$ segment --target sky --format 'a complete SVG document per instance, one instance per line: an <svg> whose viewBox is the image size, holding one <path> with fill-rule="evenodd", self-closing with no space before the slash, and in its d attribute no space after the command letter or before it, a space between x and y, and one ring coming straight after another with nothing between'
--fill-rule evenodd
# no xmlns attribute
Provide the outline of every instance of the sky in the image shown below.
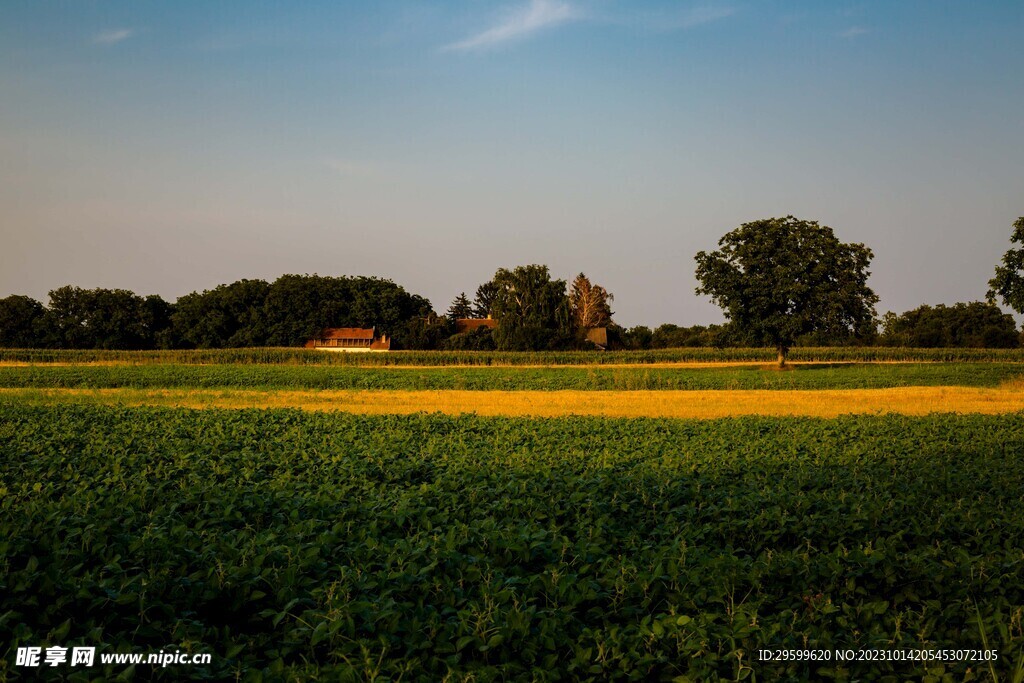
<svg viewBox="0 0 1024 683"><path fill-rule="evenodd" d="M567 281L581 271L614 294L615 319L624 326L721 322L721 311L695 292L694 255L746 221L789 214L831 226L842 241L864 243L875 252L869 283L880 297L878 313L982 299L1024 202L1024 2L870 1L420 0L310 2L9 0L0 4L0 295L25 294L46 302L48 290L65 285L122 288L172 299L243 278L273 279L284 273L381 276L429 298L439 313L463 290L470 294L499 268L540 262Z"/></svg>

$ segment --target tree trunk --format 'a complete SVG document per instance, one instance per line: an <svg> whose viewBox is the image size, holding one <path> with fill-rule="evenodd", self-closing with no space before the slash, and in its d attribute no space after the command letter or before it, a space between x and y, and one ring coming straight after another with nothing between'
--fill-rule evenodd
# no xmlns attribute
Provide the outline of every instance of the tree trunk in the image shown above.
<svg viewBox="0 0 1024 683"><path fill-rule="evenodd" d="M777 348L777 355L779 369L785 367L786 358L788 353L789 348L783 345L779 345Z"/></svg>

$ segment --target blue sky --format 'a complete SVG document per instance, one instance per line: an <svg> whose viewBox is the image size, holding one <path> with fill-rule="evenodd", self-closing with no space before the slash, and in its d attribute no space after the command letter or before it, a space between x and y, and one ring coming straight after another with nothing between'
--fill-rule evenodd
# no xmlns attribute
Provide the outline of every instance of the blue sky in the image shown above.
<svg viewBox="0 0 1024 683"><path fill-rule="evenodd" d="M1013 220L1024 212L1024 2L661 2L586 0L315 2L5 2L0 7L0 296L23 292L45 301L47 290L63 285L122 287L172 298L234 279L296 273L381 275L430 298L440 312L462 289L471 292L499 267L542 262L566 280L582 270L614 293L617 318L623 325L720 321L720 311L694 294L693 255L745 220L790 214L828 224L846 241L864 242L875 251L871 283L882 298L878 312L978 299L1006 247Z"/></svg>

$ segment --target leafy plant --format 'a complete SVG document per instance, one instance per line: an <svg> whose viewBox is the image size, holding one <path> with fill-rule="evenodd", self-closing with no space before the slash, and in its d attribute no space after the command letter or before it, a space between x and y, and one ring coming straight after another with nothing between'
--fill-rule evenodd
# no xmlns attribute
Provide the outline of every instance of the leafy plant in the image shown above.
<svg viewBox="0 0 1024 683"><path fill-rule="evenodd" d="M645 364L679 362L770 362L777 359L775 350L768 348L678 348L611 352L573 351L521 352L482 351L394 351L387 353L332 353L306 349L270 347L252 348L146 351L26 349L0 349L0 363L52 363L125 362L135 364L230 364L234 363L257 364L372 366L441 366L464 365L492 366ZM940 362L1024 362L1024 349L970 348L829 347L797 347L790 350L788 358L794 361L826 363L834 362L913 361Z"/></svg>
<svg viewBox="0 0 1024 683"><path fill-rule="evenodd" d="M251 680L692 680L925 679L936 668L933 662L852 662L845 671L803 662L758 663L758 648L983 648L999 649L994 675L1011 678L1024 642L1020 539L1024 534L1024 415L698 421L323 415L293 411L210 411L73 407L34 408L5 405L0 408L0 639L0 678L12 675L13 649L21 645L97 645L103 650L181 649L214 653L213 665L189 669L189 676ZM968 679L967 664L945 663L942 676ZM109 679L124 672L110 668L91 674Z"/></svg>

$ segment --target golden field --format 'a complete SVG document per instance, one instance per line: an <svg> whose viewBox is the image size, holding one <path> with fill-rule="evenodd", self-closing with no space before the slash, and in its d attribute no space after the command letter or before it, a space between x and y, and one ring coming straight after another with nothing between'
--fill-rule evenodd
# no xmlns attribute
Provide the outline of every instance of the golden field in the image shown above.
<svg viewBox="0 0 1024 683"><path fill-rule="evenodd" d="M44 405L77 403L134 406L146 405L197 408L298 408L311 411L333 411L364 414L388 414L431 413L553 417L571 415L618 417L715 418L746 415L834 417L849 414L884 414L925 415L935 413L963 413L996 414L1024 411L1024 389L1010 385L997 388L957 387L908 387L881 389L818 390L585 391L460 391L300 390L196 389L0 389L0 400L28 405Z"/></svg>

